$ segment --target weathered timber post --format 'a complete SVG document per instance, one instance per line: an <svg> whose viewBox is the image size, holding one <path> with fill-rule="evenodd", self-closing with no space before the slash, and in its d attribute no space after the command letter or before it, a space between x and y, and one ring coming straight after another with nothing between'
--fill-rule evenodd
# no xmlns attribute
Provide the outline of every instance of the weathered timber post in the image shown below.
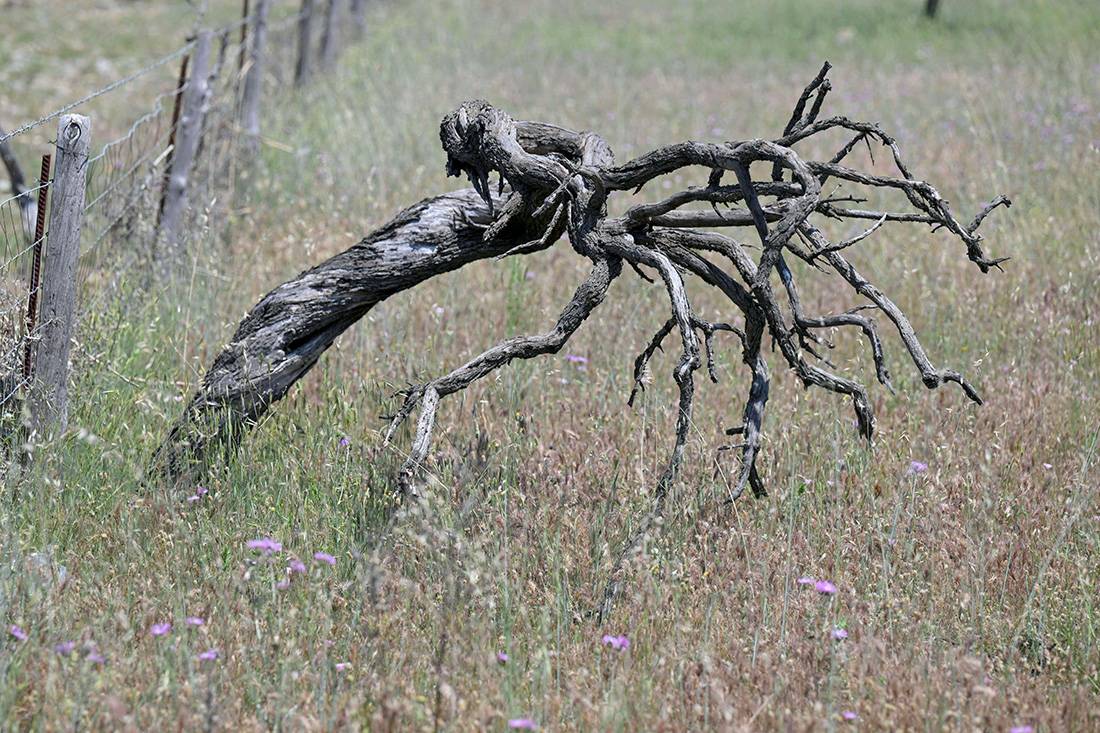
<svg viewBox="0 0 1100 733"><path fill-rule="evenodd" d="M339 6L339 0L328 0L322 36L321 63L323 68L331 69L335 63L337 36L336 20Z"/></svg>
<svg viewBox="0 0 1100 733"><path fill-rule="evenodd" d="M939 4L939 0L926 0L925 12L928 18L934 18L937 12Z"/></svg>
<svg viewBox="0 0 1100 733"><path fill-rule="evenodd" d="M167 276L178 252L179 228L183 212L186 207L186 190L193 160L201 134L208 87L207 71L213 34L212 30L205 30L199 33L194 52L190 81L186 90L176 149L173 154L159 236L162 244L160 271L163 276Z"/></svg>
<svg viewBox="0 0 1100 733"><path fill-rule="evenodd" d="M351 14L355 37L359 39L365 36L366 30L365 14L366 0L351 0Z"/></svg>
<svg viewBox="0 0 1100 733"><path fill-rule="evenodd" d="M263 79L267 23L271 0L258 0L252 20L251 44L249 50L249 63L242 98L242 126L246 133L246 155L253 158L259 149L260 123L259 112Z"/></svg>
<svg viewBox="0 0 1100 733"><path fill-rule="evenodd" d="M313 0L302 0L302 8L299 23L299 49L295 78L296 87L302 87L308 79L310 73Z"/></svg>
<svg viewBox="0 0 1100 733"><path fill-rule="evenodd" d="M52 185L53 197L42 271L41 306L41 338L37 352L36 376L31 403L32 427L31 443L47 439L63 432L67 426L68 367L75 306L76 280L82 220L85 206L86 177L90 148L90 118L79 115L65 115L60 119L56 149L56 166Z"/></svg>

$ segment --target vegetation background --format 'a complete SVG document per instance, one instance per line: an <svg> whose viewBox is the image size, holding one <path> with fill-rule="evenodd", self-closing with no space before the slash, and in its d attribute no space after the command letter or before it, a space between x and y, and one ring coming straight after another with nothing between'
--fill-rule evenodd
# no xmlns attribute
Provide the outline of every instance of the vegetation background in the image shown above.
<svg viewBox="0 0 1100 733"><path fill-rule="evenodd" d="M752 0L741 2L410 0L373 5L367 41L348 50L336 70L266 112L262 170L230 210L228 234L208 237L185 283L157 291L125 290L116 307L81 324L70 432L6 488L0 528L0 727L7 729L474 730L533 724L544 730L1094 730L1100 726L1100 509L1097 460L1100 420L1100 6L1089 0L974 0L945 3L934 23L922 17L923 2ZM586 269L569 248L468 267L380 305L339 343L250 438L187 499L141 485L140 470L244 311L278 282L352 244L408 204L460 185L444 178L438 120L465 99L485 98L515 116L601 132L622 161L666 142L779 136L801 89L827 57L836 67L825 113L883 122L916 172L967 214L1000 192L1015 200L983 226L991 256L1012 255L1003 272L982 276L945 235L889 224L852 256L906 310L935 362L965 372L988 400L977 409L955 388L925 391L897 341L887 343L898 395L873 391L880 432L873 452L858 442L846 404L775 369L763 460L771 497L723 502L733 457L719 451L724 427L738 423L746 376L732 342L719 351L720 384L701 384L693 443L665 525L630 569L626 595L604 628L587 619L617 547L642 511L671 441L675 404L671 356L655 360L652 383L635 409L626 408L633 358L667 316L663 289L625 275L563 354L517 365L444 403L427 501L386 521L391 476L409 436L382 447L379 430L396 388L454 366L502 337L547 329ZM0 86L9 130L177 48L196 8L178 1L8 2L0 6ZM96 100L92 130L119 130L174 80L169 69L160 81ZM856 304L825 278L803 294L808 310L831 313ZM871 383L874 369L857 341L840 335L834 361ZM722 320L722 304L701 291L692 295L705 317ZM240 8L214 0L209 18L233 19ZM818 594L804 579L829 580L836 594ZM617 650L603 636L629 640Z"/></svg>

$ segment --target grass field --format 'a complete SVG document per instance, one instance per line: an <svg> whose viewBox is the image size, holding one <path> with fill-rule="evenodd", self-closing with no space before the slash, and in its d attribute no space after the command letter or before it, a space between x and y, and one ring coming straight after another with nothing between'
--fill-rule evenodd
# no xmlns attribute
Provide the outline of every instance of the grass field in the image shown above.
<svg viewBox="0 0 1100 733"><path fill-rule="evenodd" d="M1100 395L1100 7L1089 1L946 0L935 23L921 17L923 3L877 0L593 3L407 0L372 8L370 37L344 54L338 70L265 112L264 170L232 212L230 231L197 257L190 281L164 292L124 298L80 327L70 433L39 453L29 475L6 486L0 540L0 729L503 730L526 719L543 730L1096 730L1100 725ZM911 226L887 226L851 256L909 315L935 363L964 372L987 400L977 408L957 389L925 390L896 337L886 345L897 394L871 389L880 430L873 451L858 441L846 399L800 386L775 357L762 465L770 497L724 502L733 460L721 428L738 423L749 376L731 339L718 353L719 384L700 379L694 430L665 522L630 568L624 597L604 627L588 619L619 546L641 515L673 441L675 354L658 355L645 397L628 409L633 359L668 315L665 291L626 274L566 349L587 367L560 355L517 364L443 403L426 499L386 520L392 476L412 433L384 447L379 433L397 387L447 371L503 337L548 329L588 267L564 244L534 256L472 265L377 306L248 438L239 454L182 497L141 483L140 472L218 349L256 298L288 277L349 246L408 204L460 185L444 177L438 120L465 99L485 98L514 116L600 132L623 161L666 142L779 137L800 91L827 58L836 65L826 113L879 122L896 137L915 175L931 182L964 216L1002 192L1015 202L983 224L988 254L1013 257L1000 272L982 276L955 240ZM831 281L804 271L804 301L812 312L837 312L856 304ZM839 336L836 364L871 385L875 369L857 339ZM180 3L134 3L136 9L179 31ZM31 33L0 44L1 60L49 47ZM730 318L720 300L701 288L690 295L704 317ZM81 59L108 43L81 34ZM836 594L818 594L803 578L832 582ZM42 114L16 87L15 109ZM137 64L158 57L148 47L132 51ZM629 640L617 650L603 636Z"/></svg>

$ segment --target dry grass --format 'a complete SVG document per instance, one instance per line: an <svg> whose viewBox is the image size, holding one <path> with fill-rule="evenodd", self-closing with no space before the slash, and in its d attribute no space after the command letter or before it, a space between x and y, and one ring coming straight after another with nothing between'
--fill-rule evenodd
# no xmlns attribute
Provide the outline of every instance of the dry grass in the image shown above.
<svg viewBox="0 0 1100 733"><path fill-rule="evenodd" d="M267 133L298 152L265 151L266 171L235 223L228 250L203 261L186 293L97 317L84 327L85 350L111 369L88 369L78 384L77 430L7 494L2 529L0 616L29 635L0 641L0 713L8 728L383 730L504 730L509 720L531 717L544 730L1040 730L1093 730L1100 724L1098 426L1100 213L1094 181L1100 172L1100 76L1081 17L1096 10L1071 4L1034 33L1063 41L1040 49L1022 39L975 49L980 12L946 3L946 29L905 24L897 55L885 61L856 39L839 47L829 112L883 121L912 159L912 167L965 212L1003 191L1017 204L988 223L989 252L1013 255L1004 272L982 277L947 238L897 226L866 242L856 262L909 312L934 360L971 376L988 401L976 409L955 389L926 392L895 341L887 345L898 395L873 391L880 432L874 452L858 444L845 402L801 387L776 365L766 430L767 499L723 503L732 457L718 452L723 426L737 423L747 377L733 347L719 354L720 384L703 384L688 461L665 523L630 569L626 595L605 628L587 619L611 559L640 512L671 443L675 406L670 355L654 363L654 383L635 410L625 408L633 357L666 316L662 290L625 275L568 350L588 358L586 371L561 356L516 365L444 403L426 502L383 520L391 473L409 436L383 448L378 431L395 386L441 372L505 336L546 328L586 269L566 247L510 262L477 264L382 304L349 333L191 502L143 489L134 477L200 371L254 298L290 274L346 246L404 205L447 187L434 135L440 116L464 98L485 97L518 116L603 132L621 159L678 139L724 139L777 135L799 90L820 63L794 52L802 33L797 7L749 5L779 51L751 62L693 55L692 34L704 34L716 10L701 2L673 12L660 3L631 4L632 14L581 4L411 3L378 9L371 41L344 57L342 69L269 115ZM825 278L806 287L807 308L830 313L853 304ZM874 375L858 340L839 338L837 363L870 382ZM699 287L691 293L700 312L718 319L722 303ZM271 557L245 545L267 535L284 543ZM836 595L819 595L802 577L833 582ZM622 652L600 642L605 633L630 639ZM282 589L292 557L308 566ZM607 43L591 25L617 22ZM1025 33L998 20L998 34Z"/></svg>

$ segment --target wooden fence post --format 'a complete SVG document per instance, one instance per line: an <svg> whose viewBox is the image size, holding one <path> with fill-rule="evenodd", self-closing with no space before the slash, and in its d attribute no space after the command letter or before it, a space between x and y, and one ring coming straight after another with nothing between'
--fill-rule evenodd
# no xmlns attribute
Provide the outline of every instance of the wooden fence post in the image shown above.
<svg viewBox="0 0 1100 733"><path fill-rule="evenodd" d="M260 120L259 112L262 91L267 23L271 0L259 0L254 11L251 44L249 50L249 64L242 97L242 126L246 133L246 155L250 158L254 157L259 150Z"/></svg>
<svg viewBox="0 0 1100 733"><path fill-rule="evenodd" d="M358 39L362 39L365 35L366 31L365 12L366 0L351 0L351 13L355 36Z"/></svg>
<svg viewBox="0 0 1100 733"><path fill-rule="evenodd" d="M168 275L178 253L179 228L183 212L186 207L186 191L193 159L200 139L207 98L208 84L207 74L213 31L208 29L200 32L194 50L190 80L185 95L176 148L173 153L167 191L159 236L162 244L160 271L163 277Z"/></svg>
<svg viewBox="0 0 1100 733"><path fill-rule="evenodd" d="M336 19L338 14L339 0L328 0L322 38L321 64L324 69L331 69L334 65L336 56L337 36Z"/></svg>
<svg viewBox="0 0 1100 733"><path fill-rule="evenodd" d="M314 0L302 0L301 17L299 21L299 46L298 61L295 78L295 85L300 88L305 84L308 79L310 72L312 27L312 21Z"/></svg>
<svg viewBox="0 0 1100 733"><path fill-rule="evenodd" d="M41 339L37 348L36 376L31 403L32 429L31 443L46 440L63 432L67 426L68 366L72 333L82 218L84 213L87 170L90 148L90 119L85 116L68 114L61 117L57 138L55 171L52 186L53 190L49 229L42 266L41 309Z"/></svg>

